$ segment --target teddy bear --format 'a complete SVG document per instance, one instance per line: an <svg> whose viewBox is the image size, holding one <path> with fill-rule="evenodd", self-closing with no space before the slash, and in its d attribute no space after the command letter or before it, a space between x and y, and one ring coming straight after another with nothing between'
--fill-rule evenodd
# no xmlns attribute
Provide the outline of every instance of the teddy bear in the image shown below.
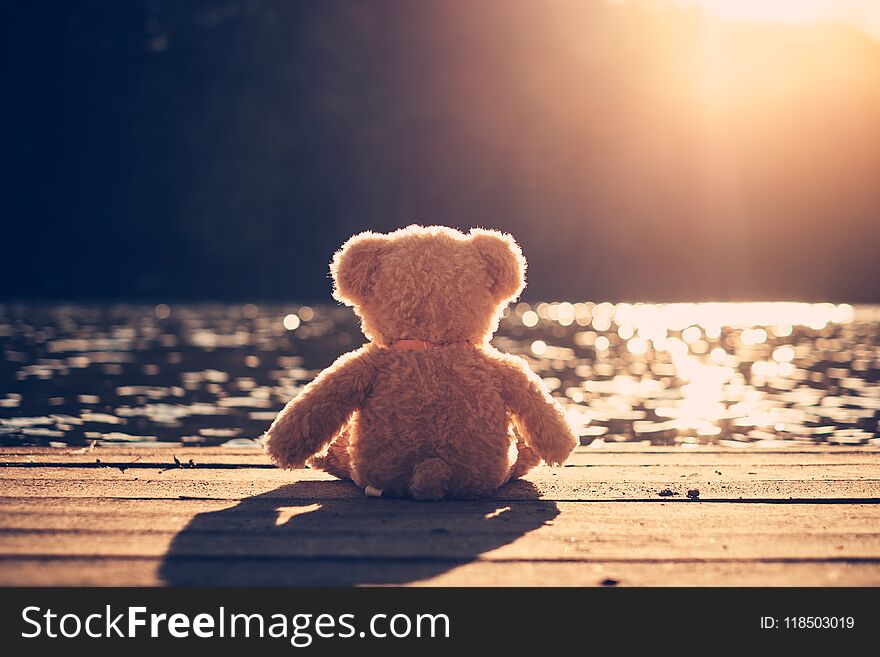
<svg viewBox="0 0 880 657"><path fill-rule="evenodd" d="M430 500L484 498L509 481L521 477L542 461L555 466L565 461L577 442L561 408L523 359L499 351L489 344L506 306L517 298L525 286L526 259L512 236L494 230L473 229L466 233L447 227L414 225L386 234L366 232L351 237L335 255L331 264L335 300L352 307L369 342L335 361L283 408L267 431L266 450L275 463L286 468L313 467L354 482L369 495Z"/></svg>

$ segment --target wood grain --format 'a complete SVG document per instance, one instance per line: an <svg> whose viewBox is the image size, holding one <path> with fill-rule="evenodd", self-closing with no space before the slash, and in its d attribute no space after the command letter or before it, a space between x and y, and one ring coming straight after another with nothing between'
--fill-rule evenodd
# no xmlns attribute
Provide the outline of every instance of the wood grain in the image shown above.
<svg viewBox="0 0 880 657"><path fill-rule="evenodd" d="M3 447L0 451L0 585L284 584L289 585L598 585L609 577L623 585L880 585L880 448L798 447L792 449L718 448L681 449L614 445L604 449L579 448L563 468L538 468L525 480L508 485L489 500L427 504L365 497L354 485L311 470L291 472L274 469L259 450L214 448L100 448L92 450Z"/></svg>

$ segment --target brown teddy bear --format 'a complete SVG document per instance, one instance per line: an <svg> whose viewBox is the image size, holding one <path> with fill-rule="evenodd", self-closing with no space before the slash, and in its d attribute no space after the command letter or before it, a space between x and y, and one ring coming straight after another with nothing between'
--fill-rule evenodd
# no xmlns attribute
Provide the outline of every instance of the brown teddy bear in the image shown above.
<svg viewBox="0 0 880 657"><path fill-rule="evenodd" d="M353 307L370 342L343 356L326 369L280 412L268 431L267 452L278 465L289 468L314 467L354 482L369 494L430 500L483 497L512 479L522 476L542 460L549 464L562 464L577 442L558 405L523 359L500 352L488 344L505 307L521 294L527 262L511 235L475 228L467 234L445 227L411 226L385 235L366 232L350 238L331 263L335 299Z"/></svg>

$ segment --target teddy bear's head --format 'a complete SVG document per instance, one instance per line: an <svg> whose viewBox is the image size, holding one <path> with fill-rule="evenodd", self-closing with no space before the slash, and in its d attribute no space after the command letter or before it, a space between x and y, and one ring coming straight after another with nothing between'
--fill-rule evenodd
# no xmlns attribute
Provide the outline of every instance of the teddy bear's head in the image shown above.
<svg viewBox="0 0 880 657"><path fill-rule="evenodd" d="M473 229L466 234L452 228L409 226L386 235L367 232L351 237L336 254L331 265L335 298L353 308L362 321L363 332L369 338L384 346L396 340L411 339L440 343L467 341L477 344L487 341L496 329L503 309L520 294L525 284L526 262L519 247L511 236L493 230Z"/></svg>

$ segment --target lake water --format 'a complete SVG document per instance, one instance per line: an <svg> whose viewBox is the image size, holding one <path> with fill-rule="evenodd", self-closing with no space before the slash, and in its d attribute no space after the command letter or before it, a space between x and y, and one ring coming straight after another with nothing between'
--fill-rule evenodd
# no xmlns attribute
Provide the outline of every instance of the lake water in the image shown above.
<svg viewBox="0 0 880 657"><path fill-rule="evenodd" d="M626 304L566 303L516 304L504 319L493 342L500 349L526 357L566 410L584 445L641 441L692 448L705 444L777 446L795 444L880 445L880 307L824 304ZM0 442L5 445L256 445L278 410L335 357L365 342L349 309L295 305L21 305L0 305Z"/></svg>

